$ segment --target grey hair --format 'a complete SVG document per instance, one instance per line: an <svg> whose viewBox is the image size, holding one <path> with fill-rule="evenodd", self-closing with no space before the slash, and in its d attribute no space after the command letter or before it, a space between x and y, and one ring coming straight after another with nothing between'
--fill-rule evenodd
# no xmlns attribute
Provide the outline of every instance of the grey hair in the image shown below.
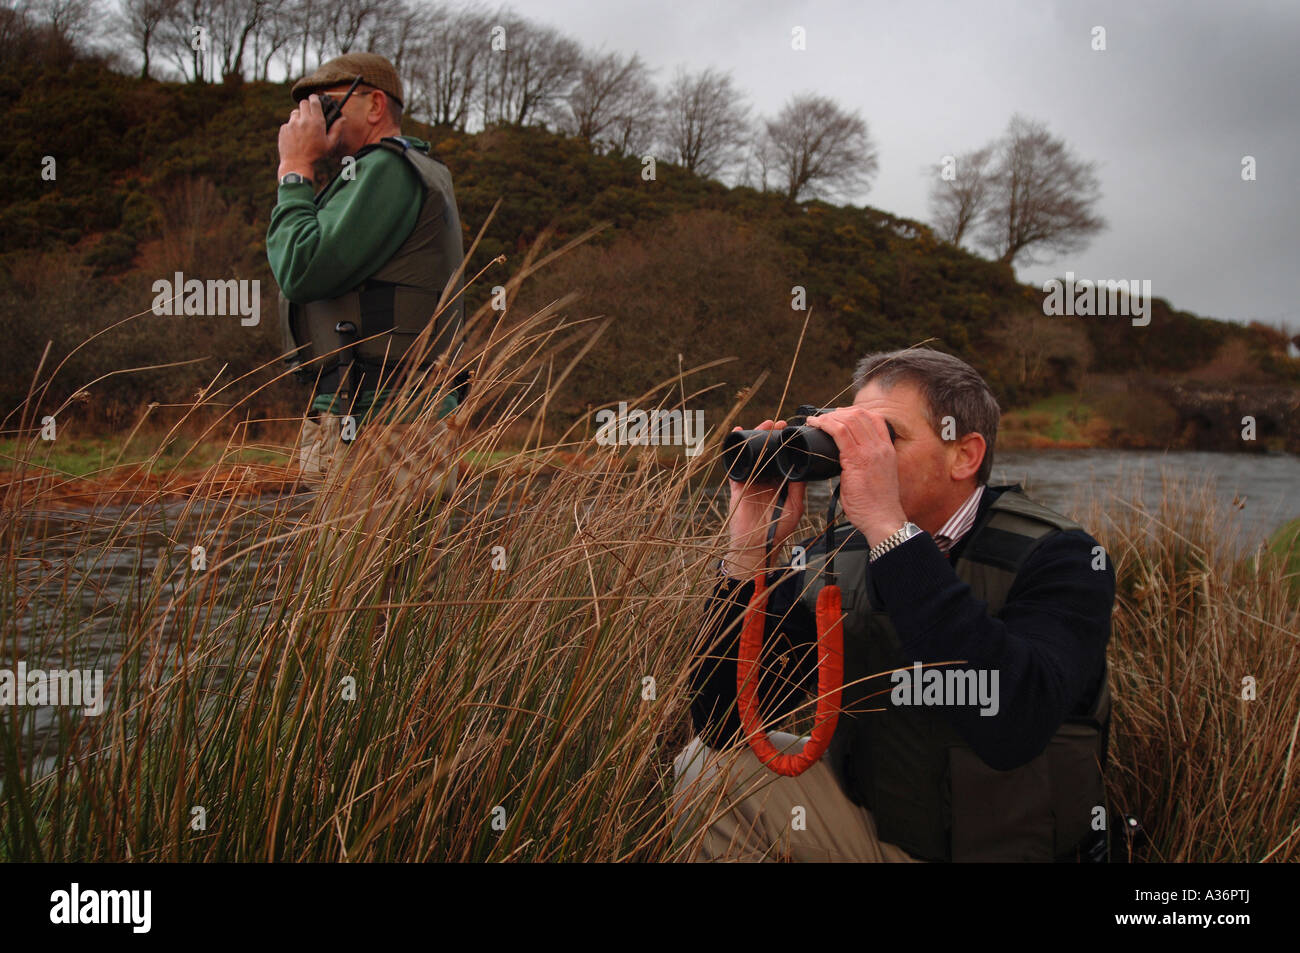
<svg viewBox="0 0 1300 953"><path fill-rule="evenodd" d="M855 394L873 381L888 390L901 381L917 387L925 399L929 424L937 436L941 436L940 421L949 416L954 419L958 438L972 432L979 433L984 439L986 446L984 457L976 475L977 485L987 484L991 474L995 442L1001 413L997 400L983 378L967 363L946 353L925 348L912 348L898 351L872 353L863 358L856 367L853 381Z"/></svg>

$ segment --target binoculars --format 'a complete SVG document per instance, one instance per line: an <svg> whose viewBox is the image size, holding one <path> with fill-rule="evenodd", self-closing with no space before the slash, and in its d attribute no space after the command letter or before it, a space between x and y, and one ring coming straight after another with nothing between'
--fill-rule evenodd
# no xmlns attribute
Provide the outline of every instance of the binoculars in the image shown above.
<svg viewBox="0 0 1300 953"><path fill-rule="evenodd" d="M800 405L783 430L735 430L724 437L722 448L722 459L727 468L727 478L741 482L776 483L785 481L804 482L832 479L841 473L838 447L830 435L819 429L805 425L806 418L832 412L835 408L819 408L809 405ZM893 426L886 423L891 442L897 438Z"/></svg>
<svg viewBox="0 0 1300 953"><path fill-rule="evenodd" d="M326 93L318 94L325 120L325 125L327 133L340 116L342 107L348 100L358 85L362 81L362 77L359 73L340 101L336 101Z"/></svg>

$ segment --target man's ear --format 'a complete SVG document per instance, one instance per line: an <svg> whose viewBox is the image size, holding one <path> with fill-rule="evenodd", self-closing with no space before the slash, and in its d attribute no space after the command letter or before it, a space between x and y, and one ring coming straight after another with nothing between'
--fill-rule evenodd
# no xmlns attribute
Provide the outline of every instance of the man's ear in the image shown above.
<svg viewBox="0 0 1300 953"><path fill-rule="evenodd" d="M371 123L381 123L386 119L388 108L388 95L381 90L375 90L369 98L370 107L367 118Z"/></svg>
<svg viewBox="0 0 1300 953"><path fill-rule="evenodd" d="M978 471L983 461L986 449L986 443L982 435L973 431L954 441L955 453L950 472L952 479L959 482L974 476Z"/></svg>

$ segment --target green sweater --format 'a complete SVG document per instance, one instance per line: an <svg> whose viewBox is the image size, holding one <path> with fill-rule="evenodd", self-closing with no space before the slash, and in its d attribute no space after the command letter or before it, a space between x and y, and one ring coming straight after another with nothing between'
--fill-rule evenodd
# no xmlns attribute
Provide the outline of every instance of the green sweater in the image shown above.
<svg viewBox="0 0 1300 953"><path fill-rule="evenodd" d="M357 158L350 179L337 174L317 197L309 183L280 185L265 244L270 266L282 294L295 304L336 297L362 284L396 253L415 227L423 201L423 185L408 163L399 156L378 147ZM381 406L391 395L369 391L356 396L348 407L335 407L334 394L317 394L312 410L351 413L360 420ZM407 136L407 141L427 152L429 143Z"/></svg>

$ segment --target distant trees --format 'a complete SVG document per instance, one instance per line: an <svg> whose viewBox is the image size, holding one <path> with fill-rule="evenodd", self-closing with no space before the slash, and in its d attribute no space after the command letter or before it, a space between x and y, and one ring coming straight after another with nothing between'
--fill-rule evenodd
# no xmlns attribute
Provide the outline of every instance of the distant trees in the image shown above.
<svg viewBox="0 0 1300 953"><path fill-rule="evenodd" d="M22 54L30 45L35 29L27 4L22 0L6 0L0 8L0 64L7 65L21 58Z"/></svg>
<svg viewBox="0 0 1300 953"><path fill-rule="evenodd" d="M44 19L57 39L74 45L88 33L99 12L97 0L35 0L32 7L37 13L39 19Z"/></svg>
<svg viewBox="0 0 1300 953"><path fill-rule="evenodd" d="M172 14L179 0L123 0L117 16L117 25L121 32L140 54L142 65L140 75L142 79L150 78L151 53L159 32L167 18Z"/></svg>
<svg viewBox="0 0 1300 953"><path fill-rule="evenodd" d="M931 210L937 232L955 244L972 231L976 242L1003 263L1032 262L1036 253L1064 254L1086 247L1092 237L1105 227L1105 220L1094 212L1101 197L1095 163L1077 158L1062 140L1052 137L1043 123L1015 115L1001 139L955 160L951 175L945 175L943 163L935 168L939 173L931 191Z"/></svg>
<svg viewBox="0 0 1300 953"><path fill-rule="evenodd" d="M401 61L394 59L407 94L406 111L426 117L432 123L464 130L481 83L490 25L484 13L477 7L453 8L445 3L410 8L419 19L404 19L395 36L385 37L379 48L401 56Z"/></svg>
<svg viewBox="0 0 1300 953"><path fill-rule="evenodd" d="M614 52L583 56L576 81L566 99L568 112L561 124L565 132L585 139L596 148L610 150L620 154L648 145L654 136L659 118L659 96L650 78L650 71L637 53L627 57Z"/></svg>
<svg viewBox="0 0 1300 953"><path fill-rule="evenodd" d="M116 3L115 32L139 58L141 78L166 71L165 63L191 82L302 75L323 60L352 51L380 51L395 63L406 90L405 112L414 118L464 131L473 124L550 124L586 141L594 151L621 155L653 153L703 177L723 177L744 161L743 181L798 201L807 198L850 198L870 188L880 164L866 119L823 95L805 91L791 97L775 115L756 118L729 73L710 67L695 72L680 66L661 89L639 54L586 50L556 29L502 7L491 9L470 0L7 0L0 14L0 50L21 55L37 35L66 45L94 33L97 3ZM954 244L972 243L1004 263L1029 262L1039 253L1065 253L1084 247L1106 224L1096 211L1100 196L1095 164L1079 158L1041 123L1016 114L1000 138L938 166L930 198L935 233Z"/></svg>
<svg viewBox="0 0 1300 953"><path fill-rule="evenodd" d="M484 58L485 70L480 99L484 124L495 122L525 123L555 116L558 104L562 101L579 72L582 54L579 45L552 28L534 23L512 14L504 14L493 22L488 36L483 41L489 45Z"/></svg>
<svg viewBox="0 0 1300 953"><path fill-rule="evenodd" d="M955 245L959 245L981 215L988 210L991 186L989 164L993 154L993 145L957 155L949 169L942 162L934 166L935 182L931 195L932 224L939 237Z"/></svg>
<svg viewBox="0 0 1300 953"><path fill-rule="evenodd" d="M253 34L253 79L269 80L271 62L279 55L283 56L286 51L292 56L291 44L295 42L298 35L294 4L289 0L269 0L268 4L261 21L261 28Z"/></svg>
<svg viewBox="0 0 1300 953"><path fill-rule="evenodd" d="M135 56L141 78L175 78L195 82L296 78L333 56L365 50L382 53L395 64L406 91L406 115L462 131L495 123L548 124L587 141L593 151L618 155L654 154L703 177L724 177L746 156L746 180L757 160L764 191L769 175L791 200L853 192L871 183L879 161L864 120L825 97L807 93L792 98L776 116L753 120L744 96L730 74L710 67L694 72L680 66L662 88L640 54L587 50L558 30L502 7L490 9L473 0L6 0L0 23L0 50L21 50L43 14L61 36L95 28L94 3L114 4L117 12L106 20L117 48Z"/></svg>
<svg viewBox="0 0 1300 953"><path fill-rule="evenodd" d="M7 67L19 62L41 62L50 67L63 68L75 58L79 49L87 49L99 19L98 0L6 0L0 8L0 66Z"/></svg>
<svg viewBox="0 0 1300 953"><path fill-rule="evenodd" d="M664 102L664 142L674 159L687 170L703 176L713 176L733 166L747 135L749 110L739 90L733 85L730 75L708 68L694 74L679 67L667 90Z"/></svg>
<svg viewBox="0 0 1300 953"><path fill-rule="evenodd" d="M1064 322L1044 316L1040 309L1021 309L998 315L987 324L989 341L993 345L991 362L1004 389L1018 402L1065 389L1076 389L1082 386L1084 376L1093 363L1093 349L1086 331L1078 322Z"/></svg>
<svg viewBox="0 0 1300 953"><path fill-rule="evenodd" d="M866 123L857 113L844 110L828 97L805 93L793 96L775 118L764 122L766 141L762 152L764 171L770 166L780 179L787 198L793 201L806 191L813 194L850 193L868 184L878 168L877 154L870 140Z"/></svg>

